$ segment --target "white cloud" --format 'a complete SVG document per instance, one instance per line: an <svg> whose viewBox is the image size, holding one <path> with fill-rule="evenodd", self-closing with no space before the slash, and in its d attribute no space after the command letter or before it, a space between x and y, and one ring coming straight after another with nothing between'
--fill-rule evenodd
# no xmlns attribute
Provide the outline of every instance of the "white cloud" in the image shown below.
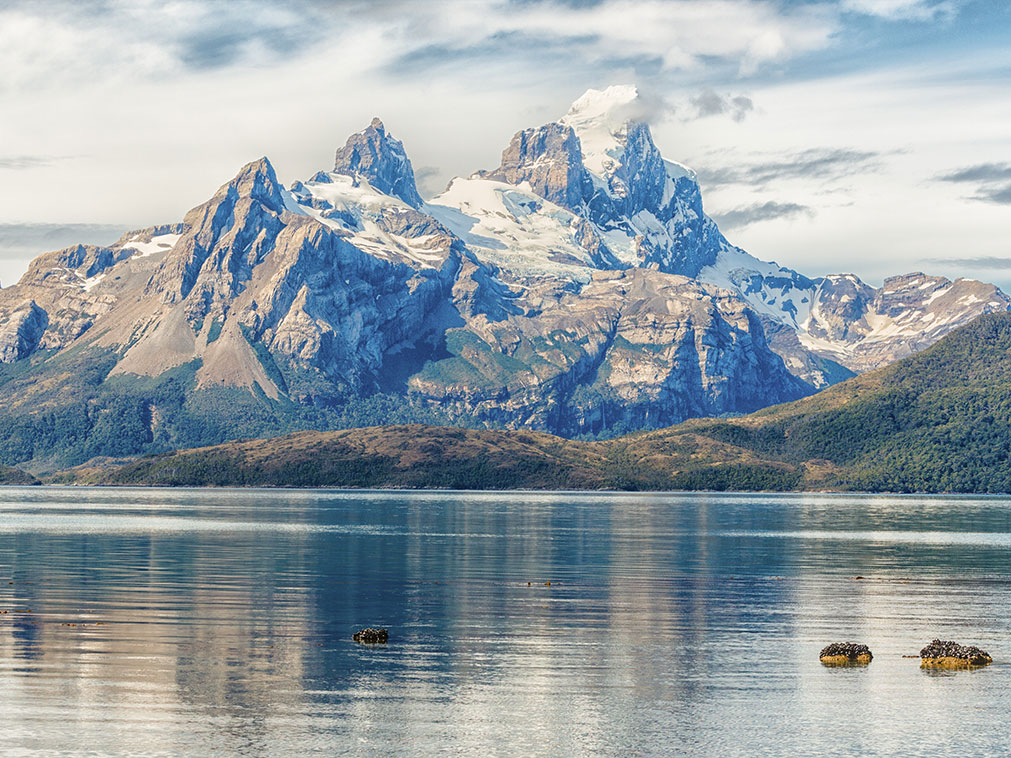
<svg viewBox="0 0 1011 758"><path fill-rule="evenodd" d="M780 5L766 1L723 0L701 3L690 0L611 0L575 9L552 3L532 3L520 6L486 0L482 2L451 3L452 12L446 12L447 3L430 5L441 20L440 37L446 47L459 49L504 34L518 34L542 40L567 41L576 54L590 60L618 59L644 55L658 59L664 69L688 69L700 66L704 56L732 61L745 72L752 72L762 65L824 46L835 27L832 16L819 6L784 11Z"/></svg>
<svg viewBox="0 0 1011 758"><path fill-rule="evenodd" d="M537 70L540 55L562 55L570 67L629 61L655 60L663 70L697 70L707 61L720 60L748 75L765 65L825 46L838 25L832 13L820 5L786 9L771 0L609 0L579 8L552 2L509 3L504 0L445 0L441 2L325 3L299 0L283 5L251 1L222 3L193 0L160 3L150 0L126 4L58 3L0 9L0 91L49 90L98 82L107 84L184 75L187 70L233 66L260 68L315 54L322 49L340 59L339 49L364 35L373 45L350 69L375 69L400 59L408 62L469 59L472 66L509 60L512 66Z"/></svg>
<svg viewBox="0 0 1011 758"><path fill-rule="evenodd" d="M293 0L288 3L137 0L129 3L52 2L0 7L0 93L4 101L2 135L6 156L65 155L74 159L19 172L18 184L0 184L0 198L8 220L147 224L173 220L228 178L245 160L269 153L286 181L321 169L344 136L381 114L421 165L437 163L443 173L430 175L431 185L493 163L515 130L558 117L585 88L638 79L637 60L656 76L686 68L701 76L715 59L731 70L749 70L825 44L834 24L821 8L784 12L776 1L610 0L577 9L555 2L510 3L499 0L344 2Z"/></svg>
<svg viewBox="0 0 1011 758"><path fill-rule="evenodd" d="M750 92L762 110L739 123L726 119L664 123L656 130L657 142L665 151L682 150L675 158L700 167L730 169L703 184L705 208L718 216L771 201L803 203L812 213L774 219L728 231L731 241L758 255L813 275L851 270L871 282L898 273L923 269L948 276L992 277L1000 285L1009 284L1008 271L960 271L956 263L946 269L925 259L1007 257L1006 229L1011 220L1011 206L968 199L965 183L938 181L938 175L958 175L968 167L1011 162L1011 138L1004 126L1011 118L1011 81L992 74L1011 63L1011 53L976 56L938 57L932 64L880 69L869 73L753 87ZM812 147L833 149L823 154L809 151Z"/></svg>
<svg viewBox="0 0 1011 758"><path fill-rule="evenodd" d="M908 19L926 21L932 20L937 17L951 17L957 13L958 5L951 0L843 0L842 8L847 11L865 14L890 19Z"/></svg>

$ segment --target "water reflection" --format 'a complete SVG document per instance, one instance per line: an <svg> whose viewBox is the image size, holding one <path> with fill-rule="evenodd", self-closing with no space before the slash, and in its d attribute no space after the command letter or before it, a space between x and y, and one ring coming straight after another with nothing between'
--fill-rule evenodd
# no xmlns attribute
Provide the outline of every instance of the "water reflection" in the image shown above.
<svg viewBox="0 0 1011 758"><path fill-rule="evenodd" d="M0 515L0 707L7 747L25 754L89 750L99 754L348 754L461 752L542 755L616 754L770 755L823 753L913 755L952 751L1004 752L1000 721L1009 704L1011 651L1006 644L1011 577L1006 558L1011 510L1003 499L823 496L373 493L43 489L5 490ZM922 672L910 655L935 636L957 638L990 649L998 663L977 672ZM867 669L826 669L816 659L823 644L846 639L870 643L876 658ZM350 633L364 625L387 625L392 641L386 646L356 645Z"/></svg>

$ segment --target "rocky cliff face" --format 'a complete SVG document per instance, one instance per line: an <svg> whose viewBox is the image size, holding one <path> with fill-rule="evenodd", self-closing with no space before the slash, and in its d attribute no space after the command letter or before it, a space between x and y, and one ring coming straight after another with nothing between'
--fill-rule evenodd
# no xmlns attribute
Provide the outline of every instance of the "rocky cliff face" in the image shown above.
<svg viewBox="0 0 1011 758"><path fill-rule="evenodd" d="M379 393L407 414L434 409L451 422L593 435L672 424L689 417L740 413L810 394L815 388L920 349L981 312L1007 309L1011 300L990 284L913 275L891 279L877 290L848 275L813 279L752 257L730 244L704 212L693 172L662 157L646 125L626 117L636 105L633 88L587 92L560 121L517 133L504 152L500 167L453 181L447 191L426 203L419 197L407 152L378 119L336 151L335 169L283 188L267 158L252 162L178 224L130 233L108 248L79 246L38 257L17 285L0 290L0 362L33 361L31 371L45 372L63 356L101 355L104 381L91 390L86 426L104 423L102 405L115 401L118 414L136 412L145 444L170 445L182 435L158 406L171 381L176 412L203 419L202 394L233 389L265 404L257 428L287 430L300 423L323 425ZM16 394L0 382L0 410L36 398ZM228 433L188 430L199 443Z"/></svg>
<svg viewBox="0 0 1011 758"><path fill-rule="evenodd" d="M585 202L592 199L593 187L588 173L584 167L579 140L571 127L555 122L538 128L525 130L516 134L502 155L500 168L490 172L478 172L478 177L516 185L527 182L535 194L555 204L577 212Z"/></svg>
<svg viewBox="0 0 1011 758"><path fill-rule="evenodd" d="M367 182L380 192L397 197L413 207L420 207L423 202L417 191L413 169L401 142L389 135L380 119L375 118L366 129L351 136L344 147L338 150L335 157L334 172Z"/></svg>
<svg viewBox="0 0 1011 758"><path fill-rule="evenodd" d="M760 323L739 298L687 278L644 269L630 269L618 272L599 272L578 292L563 293L532 313L513 315L500 320L476 319L447 334L448 359L430 362L410 382L411 390L427 400L490 423L554 429L567 435L595 432L620 424L629 428L668 425L678 419L762 408L771 396L782 402L808 393L804 384L786 372L780 359L768 349Z"/></svg>

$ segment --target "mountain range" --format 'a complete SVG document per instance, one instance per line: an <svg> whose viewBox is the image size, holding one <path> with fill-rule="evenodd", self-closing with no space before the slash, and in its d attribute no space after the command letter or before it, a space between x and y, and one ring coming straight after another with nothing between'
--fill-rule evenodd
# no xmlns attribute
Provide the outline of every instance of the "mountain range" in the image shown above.
<svg viewBox="0 0 1011 758"><path fill-rule="evenodd" d="M110 247L79 245L37 257L19 282L0 291L0 462L43 470L106 456L136 455L245 437L400 422L537 430L568 437L600 437L663 427L691 418L735 415L802 398L836 382L915 353L982 314L1010 309L1011 299L991 284L911 273L871 287L850 274L812 277L757 259L730 243L705 213L695 172L662 156L644 120L635 87L589 90L557 121L516 133L497 167L454 179L444 192L426 201L420 196L405 148L377 118L337 150L332 168L284 188L266 157L250 163L180 222L127 233Z"/></svg>

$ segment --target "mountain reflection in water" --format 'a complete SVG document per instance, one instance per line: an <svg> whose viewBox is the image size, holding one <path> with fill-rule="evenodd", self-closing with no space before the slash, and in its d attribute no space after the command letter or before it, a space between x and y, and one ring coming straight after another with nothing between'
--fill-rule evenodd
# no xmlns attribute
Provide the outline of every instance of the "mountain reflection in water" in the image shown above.
<svg viewBox="0 0 1011 758"><path fill-rule="evenodd" d="M0 710L5 754L67 753L180 755L421 754L613 755L618 754L753 755L1006 753L1010 745L1002 725L1011 701L1011 644L1005 639L1011 614L1011 508L1004 498L791 495L237 491L26 488L3 490L0 505ZM908 656L935 636L978 645L994 654L995 665L975 672L924 672ZM833 640L865 642L875 654L867 668L834 670L820 666L817 651ZM388 645L356 645L350 635L365 625L390 629Z"/></svg>

